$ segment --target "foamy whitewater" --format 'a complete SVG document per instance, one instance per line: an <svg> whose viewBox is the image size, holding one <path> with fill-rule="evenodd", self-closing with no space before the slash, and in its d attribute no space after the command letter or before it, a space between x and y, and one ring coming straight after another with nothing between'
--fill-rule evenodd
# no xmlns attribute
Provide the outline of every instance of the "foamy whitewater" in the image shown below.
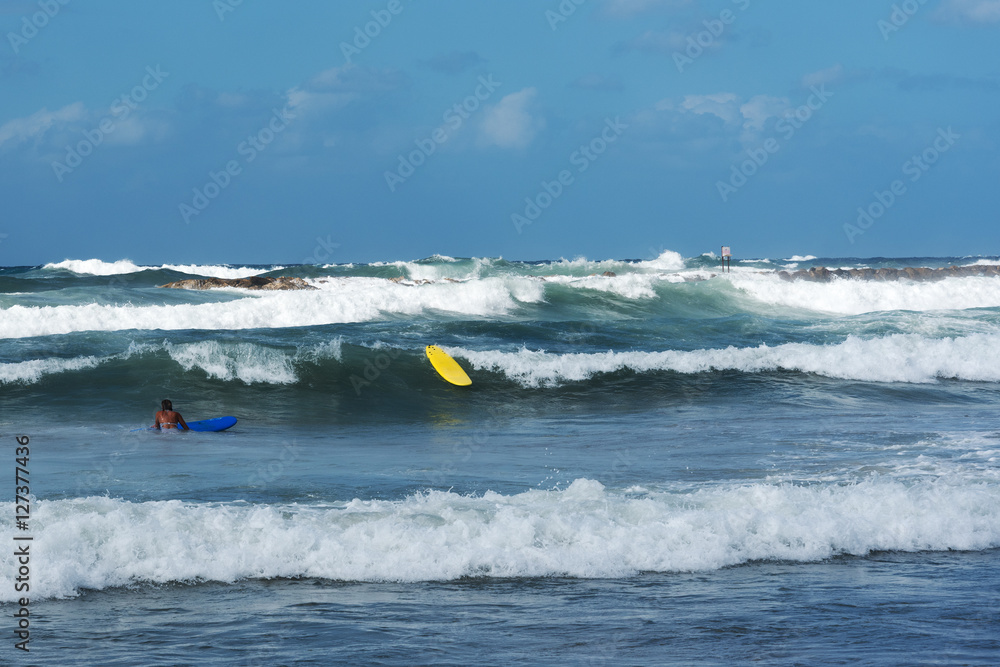
<svg viewBox="0 0 1000 667"><path fill-rule="evenodd" d="M568 258L539 262L447 257L337 265L139 265L127 259L69 259L40 266L0 268L0 424L13 467L14 436L30 437L30 517L27 528L0 524L0 600L8 620L18 607L16 537L31 536L30 610L39 633L32 664L132 664L140 653L152 664L311 664L334 651L345 664L457 664L820 663L838 661L895 664L916 652L938 663L992 664L1000 635L1000 278L964 277L933 281L784 281L783 269L1000 265L996 257L737 259L726 274L713 253L687 258L670 251L643 260ZM175 279L298 276L316 289L299 291L173 290L158 287ZM222 433L146 432L163 397L189 420L235 415L238 425ZM467 370L474 384L455 388L435 373L423 352L426 345L439 344ZM497 627L526 627L515 647Z"/></svg>

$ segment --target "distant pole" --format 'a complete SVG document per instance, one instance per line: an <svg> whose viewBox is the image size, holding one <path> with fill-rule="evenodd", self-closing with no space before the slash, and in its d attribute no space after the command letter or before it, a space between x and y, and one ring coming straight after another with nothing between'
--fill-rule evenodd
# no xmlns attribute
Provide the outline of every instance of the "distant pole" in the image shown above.
<svg viewBox="0 0 1000 667"><path fill-rule="evenodd" d="M721 249L722 268L723 272L727 272L727 265L728 267L728 272L731 272L731 248L728 246L722 246Z"/></svg>

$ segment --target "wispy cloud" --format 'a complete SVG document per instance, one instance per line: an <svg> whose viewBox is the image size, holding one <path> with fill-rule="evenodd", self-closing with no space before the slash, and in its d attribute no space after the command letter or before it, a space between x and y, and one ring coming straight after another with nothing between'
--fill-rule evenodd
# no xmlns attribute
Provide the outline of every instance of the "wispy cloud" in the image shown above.
<svg viewBox="0 0 1000 667"><path fill-rule="evenodd" d="M674 9L691 4L689 0L606 0L603 13L616 18L631 18L637 15L663 9Z"/></svg>
<svg viewBox="0 0 1000 667"><path fill-rule="evenodd" d="M86 119L88 115L83 102L76 102L51 112L44 108L26 117L13 119L0 126L0 149L6 145L40 140L50 129L72 123L80 123Z"/></svg>
<svg viewBox="0 0 1000 667"><path fill-rule="evenodd" d="M838 63L832 67L807 74L802 77L801 84L802 88L809 88L813 86L818 86L826 84L836 84L843 80L845 75L843 66Z"/></svg>
<svg viewBox="0 0 1000 667"><path fill-rule="evenodd" d="M703 118L716 118L722 121L722 126L718 128L730 136L738 135L740 141L746 143L756 142L764 131L769 121L784 118L792 107L790 101L786 98L760 94L746 99L734 93L724 92L706 95L687 95L679 103L666 99L657 103L655 107L658 111L681 116L699 116Z"/></svg>
<svg viewBox="0 0 1000 667"><path fill-rule="evenodd" d="M322 71L300 86L294 87L287 92L288 104L300 112L320 112L342 108L355 101L372 94L392 92L408 85L408 77L398 70L364 67L353 64L348 64Z"/></svg>
<svg viewBox="0 0 1000 667"><path fill-rule="evenodd" d="M740 113L743 118L743 128L749 132L760 132L764 130L765 123L772 118L779 118L785 116L791 108L790 101L786 98L781 98L765 95L756 95L740 106Z"/></svg>
<svg viewBox="0 0 1000 667"><path fill-rule="evenodd" d="M964 23L983 24L1000 23L1000 0L946 0L938 9L936 15L939 19Z"/></svg>
<svg viewBox="0 0 1000 667"><path fill-rule="evenodd" d="M742 124L742 116L740 112L741 98L733 93L717 93L706 95L687 95L678 106L683 111L699 115L711 114L721 119L727 124Z"/></svg>
<svg viewBox="0 0 1000 667"><path fill-rule="evenodd" d="M499 103L487 110L480 128L480 144L488 146L494 145L503 148L523 148L530 144L536 135L545 125L544 119L532 113L530 107L537 94L537 90L533 86L503 97Z"/></svg>

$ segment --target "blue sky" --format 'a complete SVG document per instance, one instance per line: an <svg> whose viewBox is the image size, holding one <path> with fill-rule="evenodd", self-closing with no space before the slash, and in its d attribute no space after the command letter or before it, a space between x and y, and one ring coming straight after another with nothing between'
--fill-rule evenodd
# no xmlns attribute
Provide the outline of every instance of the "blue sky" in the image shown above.
<svg viewBox="0 0 1000 667"><path fill-rule="evenodd" d="M226 0L133 1L0 0L0 266L95 258L141 262L272 263L412 259L438 254L521 258L649 258L668 248L689 256L731 245L737 257L962 255L1000 253L997 242L1000 117L1000 0L941 0L805 2L638 0L273 2Z"/></svg>

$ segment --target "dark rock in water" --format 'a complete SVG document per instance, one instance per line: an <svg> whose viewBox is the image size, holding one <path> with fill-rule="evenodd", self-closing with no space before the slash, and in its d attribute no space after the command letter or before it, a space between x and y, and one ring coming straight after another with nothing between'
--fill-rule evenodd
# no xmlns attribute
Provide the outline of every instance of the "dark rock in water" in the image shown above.
<svg viewBox="0 0 1000 667"><path fill-rule="evenodd" d="M217 288L230 287L259 290L299 290L318 289L305 282L302 278L281 276L282 277L269 277L253 276L253 277L233 279L213 278L181 280L159 286L165 288L188 289L200 290Z"/></svg>
<svg viewBox="0 0 1000 667"><path fill-rule="evenodd" d="M814 267L808 270L801 270L790 273L786 271L778 272L779 277L785 280L804 280L820 282L828 282L834 278L840 278L861 280L892 281L903 279L918 281L933 281L953 277L983 276L988 277L1000 276L1000 265L974 265L970 266L952 266L944 268L908 267L900 269L891 268L837 269L832 271L824 267Z"/></svg>
<svg viewBox="0 0 1000 667"><path fill-rule="evenodd" d="M601 275L604 277L616 277L617 275L615 272L611 271L606 271Z"/></svg>

